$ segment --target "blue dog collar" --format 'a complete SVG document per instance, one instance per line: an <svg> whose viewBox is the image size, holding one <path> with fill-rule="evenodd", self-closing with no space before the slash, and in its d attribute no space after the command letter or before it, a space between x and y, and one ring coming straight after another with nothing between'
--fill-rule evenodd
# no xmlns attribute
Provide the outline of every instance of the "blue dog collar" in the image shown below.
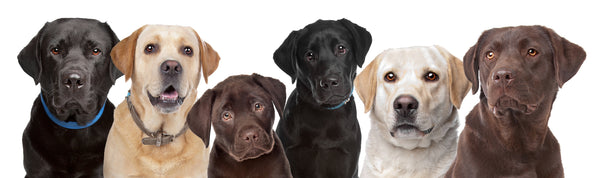
<svg viewBox="0 0 600 178"><path fill-rule="evenodd" d="M353 93L354 88L352 88L352 92L351 90L350 94L347 99L342 102L339 104L333 107L328 107L325 109L330 110L335 110L340 108L349 102Z"/></svg>
<svg viewBox="0 0 600 178"><path fill-rule="evenodd" d="M65 122L60 120L50 112L41 93L40 92L40 96L43 107L48 117L56 124L62 127L69 129L81 129L89 127L94 124L99 120L103 113L106 103L106 99L102 107L99 112L92 121L85 125L78 125L77 122L72 121L70 122Z"/></svg>

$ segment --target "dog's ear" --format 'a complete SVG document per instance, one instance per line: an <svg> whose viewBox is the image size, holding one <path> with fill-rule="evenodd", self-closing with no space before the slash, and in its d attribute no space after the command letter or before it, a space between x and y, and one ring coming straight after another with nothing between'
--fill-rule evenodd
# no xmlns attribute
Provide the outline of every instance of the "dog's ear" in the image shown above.
<svg viewBox="0 0 600 178"><path fill-rule="evenodd" d="M117 79L123 75L123 74L114 64L110 55L108 55L109 63L109 75L113 85ZM102 23L102 25L109 34L110 35L111 43L111 49L109 49L108 54L110 54L112 49L115 45L119 43L119 39L108 24L108 23L104 22L106 23Z"/></svg>
<svg viewBox="0 0 600 178"><path fill-rule="evenodd" d="M483 32L481 36L479 38L476 44L469 49L466 53L463 58L463 64L464 72L467 78L472 84L472 93L475 94L479 88L479 77L478 79L479 71L479 64L478 59L480 55L479 52L479 46L486 38L489 30L484 32Z"/></svg>
<svg viewBox="0 0 600 178"><path fill-rule="evenodd" d="M584 61L586 57L586 52L581 47L576 44L572 43L566 39L560 36L553 30L547 27L539 26L541 29L542 27L550 39L553 50L553 55L555 74L556 79L559 86L560 87L575 75Z"/></svg>
<svg viewBox="0 0 600 178"><path fill-rule="evenodd" d="M195 30L194 32L196 36L199 41L198 42L200 46L201 54L200 58L202 74L205 80L205 83L208 83L208 78L211 74L215 72L219 64L220 58L219 54L214 50L210 44L202 40Z"/></svg>
<svg viewBox="0 0 600 178"><path fill-rule="evenodd" d="M211 124L212 108L216 95L215 91L211 89L207 89L198 101L196 101L192 108L189 112L187 116L187 122L189 127L192 132L202 139L206 147L208 147L209 143L211 128Z"/></svg>
<svg viewBox="0 0 600 178"><path fill-rule="evenodd" d="M376 93L377 87L377 69L378 71L380 61L384 54L381 53L369 64L365 67L363 71L357 76L354 82L355 87L359 96L359 97L364 104L364 112L367 113L372 109Z"/></svg>
<svg viewBox="0 0 600 178"><path fill-rule="evenodd" d="M372 37L370 33L364 28L344 18L337 21L341 22L351 33L353 40L351 50L355 50L353 52L355 61L358 65L361 68L365 60L367 52L368 52L372 42Z"/></svg>
<svg viewBox="0 0 600 178"><path fill-rule="evenodd" d="M294 83L297 77L296 74L296 66L297 56L296 58L297 39L300 35L300 31L292 31L280 46L273 54L273 58L277 66L292 78L292 83Z"/></svg>
<svg viewBox="0 0 600 178"><path fill-rule="evenodd" d="M48 24L47 22L39 31L36 36L34 36L27 46L22 49L17 57L19 63L21 67L27 74L33 78L36 85L39 83L41 71L42 70L41 65L41 53L40 55L41 36Z"/></svg>
<svg viewBox="0 0 600 178"><path fill-rule="evenodd" d="M266 92L270 94L276 109L279 114L280 119L283 119L283 111L286 99L286 91L285 86L283 83L276 79L268 77L264 77L255 73L251 75L253 76L252 77L257 84L263 88Z"/></svg>
<svg viewBox="0 0 600 178"><path fill-rule="evenodd" d="M125 81L132 77L133 70L135 57L135 52L136 48L137 40L140 34L145 28L147 26L143 26L132 33L132 34L116 44L112 49L110 54L113 62L117 69L125 75Z"/></svg>
<svg viewBox="0 0 600 178"><path fill-rule="evenodd" d="M451 101L456 108L459 109L464 98L468 92L471 88L471 84L468 80L465 75L464 69L462 61L448 52L445 48L435 45L437 49L447 61L448 65L448 83L450 91L450 97Z"/></svg>

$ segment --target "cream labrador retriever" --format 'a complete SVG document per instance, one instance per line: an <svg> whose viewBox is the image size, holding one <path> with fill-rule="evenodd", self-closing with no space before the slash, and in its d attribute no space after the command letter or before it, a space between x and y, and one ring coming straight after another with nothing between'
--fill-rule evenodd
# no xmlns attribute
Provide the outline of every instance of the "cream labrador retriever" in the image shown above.
<svg viewBox="0 0 600 178"><path fill-rule="evenodd" d="M205 177L208 163L208 150L205 143L188 129L186 117L196 99L198 85L201 77L200 70L206 82L208 77L216 70L220 58L210 45L202 40L192 28L179 26L147 25L139 29L116 45L112 50L111 55L116 67L125 74L126 80L131 78L132 82L130 94L116 109L114 115L115 120L108 136L105 152L104 176L109 177Z"/></svg>
<svg viewBox="0 0 600 178"><path fill-rule="evenodd" d="M386 50L377 56L357 77L355 83L359 96L364 103L365 112L371 111L371 129L367 140L366 151L366 157L361 174L362 178L375 177L440 177L445 173L455 157L457 145L458 109L471 86L464 73L462 62L440 46L415 47Z"/></svg>

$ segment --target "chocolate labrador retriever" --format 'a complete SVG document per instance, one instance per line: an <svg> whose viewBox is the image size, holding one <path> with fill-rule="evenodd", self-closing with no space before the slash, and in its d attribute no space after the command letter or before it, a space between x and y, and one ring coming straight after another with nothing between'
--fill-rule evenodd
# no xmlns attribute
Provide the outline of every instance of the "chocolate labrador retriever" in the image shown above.
<svg viewBox="0 0 600 178"><path fill-rule="evenodd" d="M120 41L108 25L92 19L64 18L47 23L21 52L18 56L18 60L23 70L34 79L35 84L41 84L41 92L39 96L34 102L31 113L31 118L23 134L23 141L24 166L27 173L26 177L102 177L103 158L105 144L109 130L113 122L113 115L114 105L106 98L109 90L121 73L113 64L110 55L112 47Z"/></svg>
<svg viewBox="0 0 600 178"><path fill-rule="evenodd" d="M274 53L274 62L286 73L291 76L293 82L297 79L296 89L292 92L285 107L283 119L278 124L277 133L281 139L294 177L344 177L342 178L357 177L357 164L360 151L361 135L353 95L353 82L356 76L356 70L357 66L361 67L372 41L370 33L364 28L345 19L335 20L319 20L297 31L291 32L284 42Z"/></svg>
<svg viewBox="0 0 600 178"><path fill-rule="evenodd" d="M556 97L558 88L575 75L586 57L585 51L577 45L572 43L558 35L551 29L541 26L521 26L490 29L482 33L477 43L464 55L464 67L467 78L473 83L472 90L474 94L478 89L481 75L481 88L480 101L467 116L465 127L459 138L457 157L445 177L564 177L559 145L547 125L553 103Z"/></svg>
<svg viewBox="0 0 600 178"><path fill-rule="evenodd" d="M283 106L285 102L285 85L275 79L254 74L250 75L244 75L232 76L221 82L212 89L207 90L203 95L194 105L187 118L190 129L207 143L210 136L210 125L213 124L216 136L210 156L210 161L208 169L208 177L246 177L269 178L291 177L288 161L284 154L281 142L272 129L275 116L273 104L281 118Z"/></svg>

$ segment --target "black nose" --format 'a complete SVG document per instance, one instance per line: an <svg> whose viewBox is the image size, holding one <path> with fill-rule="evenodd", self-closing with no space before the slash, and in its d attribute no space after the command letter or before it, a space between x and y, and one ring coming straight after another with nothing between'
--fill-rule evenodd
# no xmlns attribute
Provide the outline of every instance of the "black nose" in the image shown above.
<svg viewBox="0 0 600 178"><path fill-rule="evenodd" d="M254 129L250 129L248 130L247 130L241 135L243 140L248 143L257 142L259 139L258 131Z"/></svg>
<svg viewBox="0 0 600 178"><path fill-rule="evenodd" d="M493 74L493 79L496 84L501 84L499 83L506 85L510 84L513 80L514 79L514 75L513 75L512 71L508 70L499 70Z"/></svg>
<svg viewBox="0 0 600 178"><path fill-rule="evenodd" d="M79 89L83 87L85 82L83 74L78 73L74 72L67 72L62 75L62 79L63 84L66 88L75 90Z"/></svg>
<svg viewBox="0 0 600 178"><path fill-rule="evenodd" d="M418 108L418 101L413 97L409 95L402 95L398 97L397 97L393 105L394 109L400 116L407 117L415 112Z"/></svg>
<svg viewBox="0 0 600 178"><path fill-rule="evenodd" d="M170 74L168 75L178 74L182 72L182 67L179 62L178 62L174 60L167 60L161 64L161 72L164 74Z"/></svg>
<svg viewBox="0 0 600 178"><path fill-rule="evenodd" d="M324 89L327 89L331 87L335 87L339 86L338 77L326 77L326 78L319 81L319 86Z"/></svg>

